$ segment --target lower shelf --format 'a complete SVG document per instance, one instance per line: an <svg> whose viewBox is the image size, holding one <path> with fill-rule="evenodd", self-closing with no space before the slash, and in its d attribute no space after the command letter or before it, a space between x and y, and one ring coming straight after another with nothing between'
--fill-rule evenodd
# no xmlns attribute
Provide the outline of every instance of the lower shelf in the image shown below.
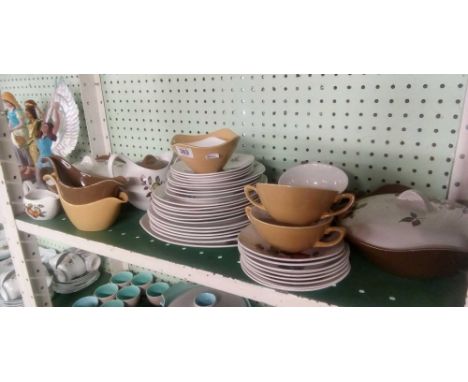
<svg viewBox="0 0 468 382"><path fill-rule="evenodd" d="M149 236L139 225L139 220L144 213L130 206L125 206L118 221L107 231L91 233L77 230L63 214L50 221L38 222L24 215L17 218L17 225L19 230L42 237L63 242L104 256L175 276L188 281L218 289L271 305L284 306L309 306L326 305L349 306L464 306L467 287L466 275L461 273L452 277L427 280L414 280L397 277L379 269L369 262L353 248L351 258L352 269L348 277L336 286L319 291L294 293L277 291L259 285L250 280L240 268L238 248L211 249L183 247L162 242Z"/></svg>

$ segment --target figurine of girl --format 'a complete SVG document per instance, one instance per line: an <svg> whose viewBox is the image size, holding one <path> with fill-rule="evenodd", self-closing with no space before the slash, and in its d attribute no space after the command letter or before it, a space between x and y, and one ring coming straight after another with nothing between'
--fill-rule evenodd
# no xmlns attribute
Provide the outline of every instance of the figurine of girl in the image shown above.
<svg viewBox="0 0 468 382"><path fill-rule="evenodd" d="M57 101L52 107L52 111L53 117L54 122L50 121L42 121L40 128L36 135L36 144L39 151L39 155L38 159L36 163L36 179L38 187L45 187L41 176L41 170L52 166L50 164L45 158L51 157L52 153L52 147L53 143L57 138L57 133L60 127L60 122L59 109L60 105Z"/></svg>
<svg viewBox="0 0 468 382"><path fill-rule="evenodd" d="M29 153L27 144L28 140L28 131L24 123L24 117L20 106L13 94L9 92L5 92L1 94L1 96L7 110L7 117L11 135L12 141L15 147L15 151L17 159L20 165L20 169L23 174L27 176L32 174L34 170L33 167L34 163Z"/></svg>
<svg viewBox="0 0 468 382"><path fill-rule="evenodd" d="M25 115L28 121L27 125L29 137L27 142L28 146L28 150L31 157L35 165L36 165L39 155L39 151L37 147L36 141L36 137L41 127L41 122L43 115L42 110L38 106L35 101L31 100L27 100L25 103Z"/></svg>

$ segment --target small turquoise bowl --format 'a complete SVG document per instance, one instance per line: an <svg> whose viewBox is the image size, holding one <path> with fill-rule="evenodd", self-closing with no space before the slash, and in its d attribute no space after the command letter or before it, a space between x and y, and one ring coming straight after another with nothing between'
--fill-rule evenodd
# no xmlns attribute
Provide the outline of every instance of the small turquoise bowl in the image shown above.
<svg viewBox="0 0 468 382"><path fill-rule="evenodd" d="M215 305L217 301L216 295L212 293L208 292L204 292L199 294L198 294L194 301L195 306L200 307L211 307Z"/></svg>
<svg viewBox="0 0 468 382"><path fill-rule="evenodd" d="M130 285L131 282L133 277L133 273L128 271L123 271L125 272L120 272L112 276L110 282L116 284L121 288Z"/></svg>
<svg viewBox="0 0 468 382"><path fill-rule="evenodd" d="M116 296L119 289L118 285L113 283L108 283L103 285L102 285L95 290L94 294L102 303L109 301L114 300Z"/></svg>
<svg viewBox="0 0 468 382"><path fill-rule="evenodd" d="M153 282L154 276L151 272L145 271L139 273L133 277L132 282L131 280L132 285L137 286L143 290L143 291L147 289Z"/></svg>
<svg viewBox="0 0 468 382"><path fill-rule="evenodd" d="M123 288L118 291L117 295L117 299L121 300L128 306L136 306L138 303L140 299L141 291L139 287L132 285Z"/></svg>
<svg viewBox="0 0 468 382"><path fill-rule="evenodd" d="M121 300L110 300L101 305L101 307L124 307L125 305L123 301Z"/></svg>
<svg viewBox="0 0 468 382"><path fill-rule="evenodd" d="M163 294L170 288L170 284L163 282L158 282L151 285L150 285L146 291L146 295L148 300L152 305L159 306L164 306L165 304L165 299Z"/></svg>
<svg viewBox="0 0 468 382"><path fill-rule="evenodd" d="M79 299L71 306L74 307L98 307L99 303L99 301L97 297L95 296L87 296Z"/></svg>

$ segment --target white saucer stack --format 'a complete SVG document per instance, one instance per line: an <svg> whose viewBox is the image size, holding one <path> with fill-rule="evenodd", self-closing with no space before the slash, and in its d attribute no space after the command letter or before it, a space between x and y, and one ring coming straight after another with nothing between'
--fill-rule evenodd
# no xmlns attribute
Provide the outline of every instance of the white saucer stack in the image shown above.
<svg viewBox="0 0 468 382"><path fill-rule="evenodd" d="M60 282L54 279L53 286L53 290L57 293L64 294L68 294L75 293L84 289L91 285L100 278L100 271L92 271L86 273L83 275L72 280L68 282Z"/></svg>
<svg viewBox="0 0 468 382"><path fill-rule="evenodd" d="M151 205L148 211L148 218L143 218L141 222L142 227L151 235L162 241L179 245L199 247L225 247L237 245L237 237L241 229L248 224L244 209L249 203L244 194L244 186L248 184L254 184L260 181L266 182L265 167L260 163L256 161L254 155L236 153L231 158L222 171L216 173L200 174L194 173L181 161L175 163L169 171L166 184L158 187L153 191Z"/></svg>
<svg viewBox="0 0 468 382"><path fill-rule="evenodd" d="M260 284L275 289L289 291L311 291L326 288L334 285L344 279L349 273L351 268L349 260L349 246L344 241L332 247L324 248L314 248L300 253L288 254L276 250L260 237L253 226L249 225L241 231L238 240L238 247L240 255L241 268L248 277Z"/></svg>

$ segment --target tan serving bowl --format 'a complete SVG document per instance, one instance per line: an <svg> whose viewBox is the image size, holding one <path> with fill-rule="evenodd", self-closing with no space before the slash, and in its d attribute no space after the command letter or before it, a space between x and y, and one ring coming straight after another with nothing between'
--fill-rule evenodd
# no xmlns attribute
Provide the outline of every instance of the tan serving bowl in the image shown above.
<svg viewBox="0 0 468 382"><path fill-rule="evenodd" d="M298 187L286 185L258 183L255 185L248 185L244 187L244 191L247 198L253 205L269 213L277 222L301 226L312 224L318 220L342 214L349 210L353 205L355 198L353 194L349 193L340 194L332 190L319 189L308 187ZM347 199L346 205L339 209L335 210L330 210L333 204L340 202ZM258 193L261 203L258 203L252 196L252 192Z"/></svg>
<svg viewBox="0 0 468 382"><path fill-rule="evenodd" d="M73 204L64 199L59 186L58 188L59 195L64 210L67 216L76 228L83 231L100 231L105 230L111 226L115 221L120 213L121 205L128 201L128 197L126 193L122 192L116 197L108 197L86 204ZM55 177L46 174L43 179L48 180L55 181Z"/></svg>
<svg viewBox="0 0 468 382"><path fill-rule="evenodd" d="M336 245L343 240L346 232L343 227L329 227L334 218L330 217L322 220L315 224L306 226L290 226L277 224L270 215L264 211L256 207L247 206L245 210L247 216L261 237L274 247L285 252L296 253L312 248L330 247ZM328 241L321 241L322 236L335 232L339 235L335 239Z"/></svg>
<svg viewBox="0 0 468 382"><path fill-rule="evenodd" d="M240 137L227 127L208 134L202 135L176 135L172 138L171 145L175 153L180 157L182 161L196 173L211 173L220 171L228 161L235 150L240 138Z"/></svg>

